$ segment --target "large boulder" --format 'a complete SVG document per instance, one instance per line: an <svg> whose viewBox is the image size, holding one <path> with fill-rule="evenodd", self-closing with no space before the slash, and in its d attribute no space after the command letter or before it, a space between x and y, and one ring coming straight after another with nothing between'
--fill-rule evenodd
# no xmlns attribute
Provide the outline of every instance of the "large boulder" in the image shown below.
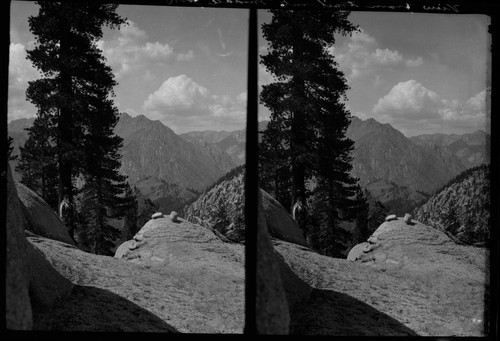
<svg viewBox="0 0 500 341"><path fill-rule="evenodd" d="M28 253L30 276L30 295L31 303L34 314L34 318L37 318L39 314L42 314L53 306L57 302L61 299L69 296L73 288L73 284L59 273L49 262L41 252L36 247L32 242L33 238L37 238L37 236L33 236L28 239L29 243L27 249ZM67 248L67 244L55 240Z"/></svg>
<svg viewBox="0 0 500 341"><path fill-rule="evenodd" d="M444 233L414 221L414 225L408 225L401 219L383 223L375 232L375 243L365 243L360 249L363 256L356 261L326 257L295 244L274 240L274 247L293 272L314 289L309 300L304 301L292 310L290 334L372 335L383 336L395 335L446 336L484 336L485 304L488 271L487 264L488 255L485 249L453 244ZM362 252L368 245L370 250Z"/></svg>
<svg viewBox="0 0 500 341"><path fill-rule="evenodd" d="M368 242L364 242L354 246L349 252L348 257L347 255L347 260L351 261L355 261L361 258L362 255L364 255L364 251L369 244Z"/></svg>
<svg viewBox="0 0 500 341"><path fill-rule="evenodd" d="M16 182L17 193L28 221L27 229L38 235L70 244L74 245L74 241L70 237L66 227L46 202L30 189L18 182Z"/></svg>
<svg viewBox="0 0 500 341"><path fill-rule="evenodd" d="M30 243L26 240L25 233L31 234L26 227L34 218L29 215L29 211L23 210L9 166L7 176L7 257L6 280L6 320L8 329L31 329L34 322L40 314L49 309L59 300L68 296L72 292L73 284L58 273L39 251ZM67 247L72 247L67 244L61 243Z"/></svg>
<svg viewBox="0 0 500 341"><path fill-rule="evenodd" d="M179 218L177 222L172 222L169 215L149 221L137 234L140 240L126 241L114 257L94 255L46 238L34 237L29 238L62 275L76 285L73 294L43 316L34 326L40 329L111 331L210 333L242 333L244 326L244 300L245 274L243 245L224 243L210 230ZM99 309L105 309L106 315Z"/></svg>
<svg viewBox="0 0 500 341"><path fill-rule="evenodd" d="M20 205L10 167L8 165L7 170L7 177L3 183L7 186L6 229L6 280L5 284L6 310L6 328L14 330L29 330L32 326L32 312L29 295L29 271L27 253L28 246L24 234L24 228L26 221Z"/></svg>
<svg viewBox="0 0 500 341"><path fill-rule="evenodd" d="M266 221L262 207L262 194L259 192L258 205L257 247L256 278L256 326L258 334L289 334L290 317L288 304L280 273L281 267L270 240L267 229Z"/></svg>
<svg viewBox="0 0 500 341"><path fill-rule="evenodd" d="M267 224L267 228L271 236L281 240L305 246L307 245L303 232L289 214L278 201L265 191L261 189L262 199L262 205Z"/></svg>

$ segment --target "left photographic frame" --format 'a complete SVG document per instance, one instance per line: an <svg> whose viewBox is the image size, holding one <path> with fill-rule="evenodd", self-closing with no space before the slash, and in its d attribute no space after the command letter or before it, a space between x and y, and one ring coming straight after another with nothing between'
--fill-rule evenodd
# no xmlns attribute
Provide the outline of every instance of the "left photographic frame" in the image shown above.
<svg viewBox="0 0 500 341"><path fill-rule="evenodd" d="M86 2L68 3L13 1L10 6L10 29L7 127L9 142L7 222L20 218L16 227L8 225L7 249L16 242L18 252L7 252L7 330L57 331L221 333L242 334L245 328L245 238L245 186L247 111L249 8L201 7L186 0L167 6L162 2L123 2L115 5ZM20 262L36 270L29 273L27 269L11 270Z"/></svg>

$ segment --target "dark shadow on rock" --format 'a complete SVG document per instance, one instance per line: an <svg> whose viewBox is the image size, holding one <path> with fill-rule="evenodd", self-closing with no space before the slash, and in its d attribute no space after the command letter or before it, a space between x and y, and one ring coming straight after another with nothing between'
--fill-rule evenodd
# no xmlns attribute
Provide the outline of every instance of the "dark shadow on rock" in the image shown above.
<svg viewBox="0 0 500 341"><path fill-rule="evenodd" d="M33 318L33 330L54 331L95 331L118 332L164 332L177 333L176 329L155 315L132 302L107 290L89 286L75 285L70 296L57 303L48 311L38 312L34 311Z"/></svg>
<svg viewBox="0 0 500 341"><path fill-rule="evenodd" d="M357 299L345 294L330 290L326 290L314 289L310 298L306 301L296 305L291 313L291 321L290 334L295 335L326 335L349 336L418 336L415 332L388 315Z"/></svg>

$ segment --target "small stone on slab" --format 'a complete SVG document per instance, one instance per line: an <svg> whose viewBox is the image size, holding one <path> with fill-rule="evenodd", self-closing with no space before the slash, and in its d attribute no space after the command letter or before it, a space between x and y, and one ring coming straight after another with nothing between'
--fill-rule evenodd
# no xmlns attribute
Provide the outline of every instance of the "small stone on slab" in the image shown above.
<svg viewBox="0 0 500 341"><path fill-rule="evenodd" d="M406 224L410 224L412 222L412 218L411 214L406 213L404 217L404 221Z"/></svg>
<svg viewBox="0 0 500 341"><path fill-rule="evenodd" d="M145 237L141 234L137 234L132 238L137 241L142 241L144 238Z"/></svg>
<svg viewBox="0 0 500 341"><path fill-rule="evenodd" d="M385 221L390 221L398 219L396 218L398 217L394 214L393 214L391 215L390 215L385 218Z"/></svg>
<svg viewBox="0 0 500 341"><path fill-rule="evenodd" d="M371 251L372 249L372 245L369 244L367 245L363 248L363 252L366 252L364 253Z"/></svg>
<svg viewBox="0 0 500 341"><path fill-rule="evenodd" d="M367 241L371 244L374 244L378 242L378 238L375 236L370 236Z"/></svg>
<svg viewBox="0 0 500 341"><path fill-rule="evenodd" d="M157 212L152 215L152 219L155 219L163 217L163 216L162 212Z"/></svg>
<svg viewBox="0 0 500 341"><path fill-rule="evenodd" d="M170 215L170 218L172 222L178 222L178 213L176 211L172 211Z"/></svg>
<svg viewBox="0 0 500 341"><path fill-rule="evenodd" d="M128 247L131 250L133 250L137 248L138 246L135 240L131 241L131 242Z"/></svg>

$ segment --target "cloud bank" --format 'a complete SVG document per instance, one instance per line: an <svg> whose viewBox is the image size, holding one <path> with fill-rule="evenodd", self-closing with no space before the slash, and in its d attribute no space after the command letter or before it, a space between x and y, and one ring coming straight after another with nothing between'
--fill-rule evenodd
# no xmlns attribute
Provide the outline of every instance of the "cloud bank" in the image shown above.
<svg viewBox="0 0 500 341"><path fill-rule="evenodd" d="M9 46L9 75L8 98L8 121L23 118L29 118L34 116L36 112L36 107L26 100L26 90L28 86L28 81L34 80L40 77L40 73L33 67L30 61L26 59L27 54L25 45L21 43L11 43Z"/></svg>
<svg viewBox="0 0 500 341"><path fill-rule="evenodd" d="M166 43L148 41L149 37L145 31L141 29L132 21L128 20L126 25L121 28L117 39L112 41L108 41L100 40L97 44L103 53L114 72L117 79L136 73L142 72L147 68L156 65L161 65L170 64L176 61L189 61L194 58L194 54L192 50L180 52L175 51L173 47Z"/></svg>
<svg viewBox="0 0 500 341"><path fill-rule="evenodd" d="M378 43L375 38L366 33L362 28L360 31L353 33L346 43L340 46L335 47L333 46L329 48L329 53L334 56L338 63L340 68L345 74L348 80L350 81L373 75L378 75L390 68L418 67L424 63L422 57L409 58L404 56L398 51L385 48L380 48Z"/></svg>
<svg viewBox="0 0 500 341"><path fill-rule="evenodd" d="M238 129L246 122L246 101L247 97L246 92L241 93L234 97L227 95L223 95L213 94L210 90L196 82L184 74L169 78L163 82L159 89L150 94L144 102L143 109L151 119L158 119L178 133L194 130L206 130L208 126L213 126L214 121L223 129L229 130L234 129Z"/></svg>
<svg viewBox="0 0 500 341"><path fill-rule="evenodd" d="M489 89L485 89L465 101L451 100L443 98L438 94L414 80L397 83L386 95L379 99L372 109L372 116L382 122L392 124L408 134L415 135L432 128L437 132L450 133L470 132L470 128L489 131L490 110L489 105ZM366 117L366 114L359 114L360 117Z"/></svg>

